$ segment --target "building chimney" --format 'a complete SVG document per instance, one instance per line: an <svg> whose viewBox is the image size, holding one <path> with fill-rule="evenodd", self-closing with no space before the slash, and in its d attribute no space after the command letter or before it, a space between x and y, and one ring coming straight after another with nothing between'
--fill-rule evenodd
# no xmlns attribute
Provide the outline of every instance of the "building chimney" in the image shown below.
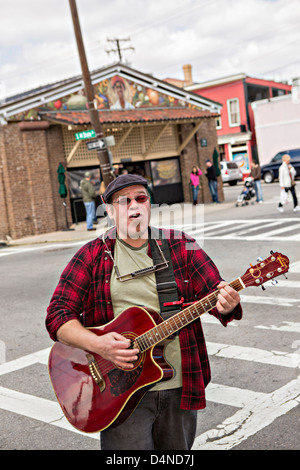
<svg viewBox="0 0 300 470"><path fill-rule="evenodd" d="M184 75L185 86L191 85L193 84L192 73L192 66L189 64L185 64L187 65L183 65L183 69Z"/></svg>

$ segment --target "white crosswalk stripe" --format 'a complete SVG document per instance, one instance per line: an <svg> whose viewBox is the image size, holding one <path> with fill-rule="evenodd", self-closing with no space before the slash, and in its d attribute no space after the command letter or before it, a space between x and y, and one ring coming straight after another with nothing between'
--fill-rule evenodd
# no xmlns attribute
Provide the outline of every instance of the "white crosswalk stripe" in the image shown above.
<svg viewBox="0 0 300 470"><path fill-rule="evenodd" d="M246 406L239 410L233 415L228 418L216 428L196 437L193 450L228 450L239 444L246 439L272 423L279 417L287 413L292 409L300 404L300 397L299 393L300 381L300 375L298 377L279 389L269 394L263 394L255 396L247 402Z"/></svg>
<svg viewBox="0 0 300 470"><path fill-rule="evenodd" d="M213 240L236 240L255 241L262 240L291 241L300 242L300 224L298 219L288 218L283 219L257 219L253 220L245 219L240 219L224 220L216 222L204 222L204 226L198 227L190 224L178 225L174 228L185 231L196 239ZM172 228L170 225L168 228Z"/></svg>
<svg viewBox="0 0 300 470"><path fill-rule="evenodd" d="M300 261L295 261L297 262L293 262L290 266L289 272L296 273L300 273Z"/></svg>
<svg viewBox="0 0 300 470"><path fill-rule="evenodd" d="M205 224L204 233L204 239L242 240L252 241L263 240L271 240L300 241L300 224L294 219L289 219L273 220L234 220L226 221L225 224L219 224L219 226L211 227L209 223Z"/></svg>
<svg viewBox="0 0 300 470"><path fill-rule="evenodd" d="M263 325L259 325L255 326L255 328L262 329L267 329L275 331L279 331L296 333L300 333L300 323L298 322L294 322L284 321L281 323L283 324L278 326L274 325L267 325L269 326Z"/></svg>
<svg viewBox="0 0 300 470"><path fill-rule="evenodd" d="M63 243L57 243L37 244L32 246L26 247L28 246L5 247L0 250L0 257L3 257L11 255L21 254L28 253L36 251L47 251L53 249L67 249L73 247L81 246L88 241L77 241L79 242Z"/></svg>

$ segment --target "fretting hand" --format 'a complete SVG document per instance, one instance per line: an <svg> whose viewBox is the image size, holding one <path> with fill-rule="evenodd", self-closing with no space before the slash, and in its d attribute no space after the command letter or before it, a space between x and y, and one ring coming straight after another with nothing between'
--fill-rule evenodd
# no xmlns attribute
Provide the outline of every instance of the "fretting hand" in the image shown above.
<svg viewBox="0 0 300 470"><path fill-rule="evenodd" d="M221 314L226 315L232 312L236 306L240 303L240 296L238 292L232 288L229 284L224 281L223 281L217 286L219 290L218 299L216 306L216 307Z"/></svg>

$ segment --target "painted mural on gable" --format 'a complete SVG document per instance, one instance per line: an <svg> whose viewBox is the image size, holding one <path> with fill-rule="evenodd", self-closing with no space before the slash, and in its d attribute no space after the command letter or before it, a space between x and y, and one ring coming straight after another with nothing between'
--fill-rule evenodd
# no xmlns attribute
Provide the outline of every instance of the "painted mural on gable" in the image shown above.
<svg viewBox="0 0 300 470"><path fill-rule="evenodd" d="M93 86L95 91L94 100L99 110L111 109L112 110L125 110L138 108L161 107L188 107L197 108L183 101L168 95L159 93L155 90L148 88L119 76L115 76L110 79L106 79ZM55 112L62 111L80 111L87 110L87 100L84 89L74 94L59 98L54 101L49 102L44 105L13 116L9 119L25 120L32 119L37 119L39 111L50 111Z"/></svg>

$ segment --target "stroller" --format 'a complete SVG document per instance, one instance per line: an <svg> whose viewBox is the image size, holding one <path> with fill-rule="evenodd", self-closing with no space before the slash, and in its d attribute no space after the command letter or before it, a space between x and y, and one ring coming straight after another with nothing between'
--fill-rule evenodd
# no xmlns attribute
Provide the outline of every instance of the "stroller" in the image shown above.
<svg viewBox="0 0 300 470"><path fill-rule="evenodd" d="M255 192L253 183L251 178L246 178L245 181L243 189L241 193L238 197L237 199L236 206L237 207L241 205L242 206L248 205L252 198L255 197L256 193ZM254 205L254 202L250 203Z"/></svg>

